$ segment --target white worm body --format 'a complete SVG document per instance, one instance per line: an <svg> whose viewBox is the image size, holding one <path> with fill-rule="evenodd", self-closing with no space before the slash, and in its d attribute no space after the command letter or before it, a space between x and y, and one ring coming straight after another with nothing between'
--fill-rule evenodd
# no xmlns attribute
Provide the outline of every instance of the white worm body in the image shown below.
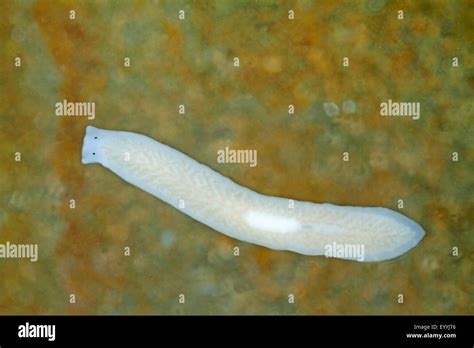
<svg viewBox="0 0 474 348"><path fill-rule="evenodd" d="M417 245L424 235L424 231L417 223L401 214L386 208L338 206L326 203L320 204L295 200L292 209L288 199L262 195L238 184L180 152L170 147L143 135L127 132L103 130L88 125L82 148L82 163L99 163L133 185L159 198L186 214L220 232L237 239L278 250L288 250L307 255L327 255L328 246L339 245L362 245L365 256L357 261L380 261L398 257ZM355 255L338 255L334 252L334 257L355 260Z"/></svg>

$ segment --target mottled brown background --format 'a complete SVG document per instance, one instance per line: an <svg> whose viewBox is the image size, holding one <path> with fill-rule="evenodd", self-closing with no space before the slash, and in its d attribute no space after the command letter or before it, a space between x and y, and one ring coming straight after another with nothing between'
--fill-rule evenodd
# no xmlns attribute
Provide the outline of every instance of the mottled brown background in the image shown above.
<svg viewBox="0 0 474 348"><path fill-rule="evenodd" d="M0 314L474 314L473 154L473 10L471 1L214 1L0 1L0 119L0 242L39 243L40 261L0 259ZM225 237L125 182L100 166L79 163L85 125L144 133L180 150L246 186L266 194L345 205L382 206L396 209L397 199L405 199L404 213L421 224L427 233L420 245L398 259L380 263L361 263L274 251ZM390 98L396 101L421 102L421 120L379 117L379 103ZM224 147L258 149L258 166L217 164L215 151ZM55 117L53 104L63 100L96 102L96 119ZM338 116L329 117L322 106L331 101L341 108ZM351 99L356 105L355 113L342 112L341 104ZM15 56L22 57L22 68L13 67ZM186 115L178 115L178 104L186 104ZM186 304L178 305L178 293L186 294ZM295 116L287 114L288 103L296 106ZM460 247L460 257L451 256L452 246ZM241 257L232 256L232 247L240 246ZM70 293L77 294L77 304L68 304ZM186 20L178 21L178 10L186 10ZM344 56L350 57L350 68L341 67ZM133 249L130 257L122 256L125 245ZM451 59L459 56L460 67L452 68ZM78 208L69 210L68 201L75 198ZM398 293L405 294L405 304L396 303ZM451 161L452 151L459 152L460 162ZM295 294L296 304L287 303L288 293ZM69 9L76 10L76 20L68 20ZM232 66L234 56L240 57L240 69ZM342 162L343 151L350 152L350 162ZM123 59L130 56L132 67L124 68ZM294 21L287 18L289 8L297 13ZM22 152L22 162L13 161L16 151ZM399 9L404 10L404 21L396 18Z"/></svg>

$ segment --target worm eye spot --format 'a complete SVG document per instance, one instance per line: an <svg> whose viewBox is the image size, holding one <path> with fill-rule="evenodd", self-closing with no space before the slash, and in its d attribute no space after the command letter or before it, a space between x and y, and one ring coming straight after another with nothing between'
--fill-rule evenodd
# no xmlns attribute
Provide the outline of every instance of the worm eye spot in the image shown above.
<svg viewBox="0 0 474 348"><path fill-rule="evenodd" d="M94 155L95 155L95 152L91 153Z"/></svg>
<svg viewBox="0 0 474 348"><path fill-rule="evenodd" d="M97 137L94 137L94 139L97 139Z"/></svg>

